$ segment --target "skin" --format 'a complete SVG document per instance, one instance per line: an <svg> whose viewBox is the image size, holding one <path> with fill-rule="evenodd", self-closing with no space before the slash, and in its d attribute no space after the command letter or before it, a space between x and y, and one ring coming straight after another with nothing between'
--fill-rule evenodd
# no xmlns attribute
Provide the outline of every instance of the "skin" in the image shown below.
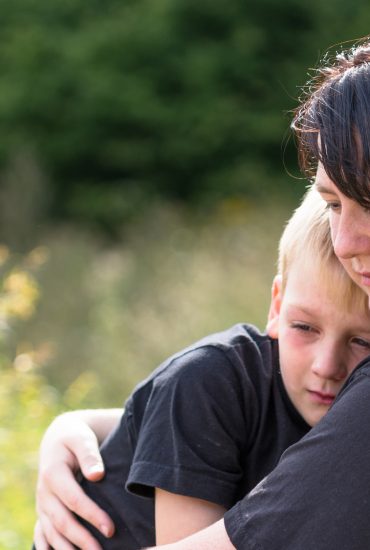
<svg viewBox="0 0 370 550"><path fill-rule="evenodd" d="M333 181L329 178L321 164L319 164L315 180L315 184L318 191L327 204L330 213L329 215L331 231L331 235L335 253L354 282L370 297L370 210L366 209L355 201L345 196L335 185Z"/></svg>
<svg viewBox="0 0 370 550"><path fill-rule="evenodd" d="M200 499L178 495L159 489L155 489L155 506L156 538L157 544L162 544L173 543L205 528L219 520L224 516L226 509L217 504Z"/></svg>
<svg viewBox="0 0 370 550"><path fill-rule="evenodd" d="M281 290L281 279L278 275L274 281L267 330L270 336L279 340L280 369L286 390L295 407L310 426L315 426L327 412L348 377L360 361L370 354L370 313L362 311L355 307L344 311L336 293L332 293L320 280L318 270L312 262L305 266L302 274L302 266L297 262L290 267L285 291L283 296Z"/></svg>
<svg viewBox="0 0 370 550"><path fill-rule="evenodd" d="M209 527L175 543L157 546L155 548L163 550L235 550L234 546L231 542L226 532L223 518Z"/></svg>
<svg viewBox="0 0 370 550"><path fill-rule="evenodd" d="M92 481L96 481L104 477L104 467L98 449L105 436L116 426L122 414L122 409L108 409L110 410L82 411L66 413L56 418L49 427L44 436L40 449L40 463L36 499L39 519L35 527L34 539L37 550L46 550L50 548L48 542L57 550L73 550L72 542L78 547L84 549L101 550L101 547L91 534L76 521L71 511L81 514L106 536L112 536L115 527L109 516L85 495L75 478L76 471L81 468L83 475Z"/></svg>

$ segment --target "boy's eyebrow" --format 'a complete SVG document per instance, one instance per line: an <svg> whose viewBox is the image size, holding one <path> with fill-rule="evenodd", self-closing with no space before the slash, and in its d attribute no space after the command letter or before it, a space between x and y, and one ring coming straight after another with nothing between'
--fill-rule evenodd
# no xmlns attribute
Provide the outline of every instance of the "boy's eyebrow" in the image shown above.
<svg viewBox="0 0 370 550"><path fill-rule="evenodd" d="M309 307L306 307L302 305L292 303L294 304L290 304L290 308L294 310L299 310L300 313L305 313L303 314L311 315L315 313L315 310Z"/></svg>

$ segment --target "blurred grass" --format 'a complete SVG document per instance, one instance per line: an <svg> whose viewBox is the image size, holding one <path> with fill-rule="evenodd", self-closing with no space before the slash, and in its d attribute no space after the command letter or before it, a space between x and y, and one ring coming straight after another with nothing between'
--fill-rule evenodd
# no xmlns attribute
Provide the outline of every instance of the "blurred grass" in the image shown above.
<svg viewBox="0 0 370 550"><path fill-rule="evenodd" d="M191 213L173 204L160 203L136 218L117 242L108 244L95 235L70 226L49 229L39 241L39 245L26 255L4 255L2 302L9 297L9 274L18 273L18 282L27 312L23 317L18 311L3 313L0 374L0 446L1 474L0 549L24 549L30 545L34 520L34 488L38 447L43 430L54 415L65 408L111 406L120 406L137 382L169 355L212 331L221 330L236 322L251 322L264 329L269 301L271 281L275 271L277 244L282 228L294 205L272 200L261 205L239 200L227 200L207 211Z"/></svg>
<svg viewBox="0 0 370 550"><path fill-rule="evenodd" d="M271 281L275 270L277 243L284 223L294 204L280 204L275 199L263 205L229 199L208 212L192 213L170 204L161 203L147 211L128 227L119 242L108 245L92 235L67 227L51 231L41 244L49 257L40 270L38 279L41 290L40 303L31 322L22 324L17 331L14 346L37 350L42 346L49 351L49 357L43 363L42 372L51 383L63 391L79 376L87 371L96 377L96 384L91 395L92 404L120 405L136 383L170 354L210 332L222 329L236 322L248 321L264 327L269 299Z"/></svg>

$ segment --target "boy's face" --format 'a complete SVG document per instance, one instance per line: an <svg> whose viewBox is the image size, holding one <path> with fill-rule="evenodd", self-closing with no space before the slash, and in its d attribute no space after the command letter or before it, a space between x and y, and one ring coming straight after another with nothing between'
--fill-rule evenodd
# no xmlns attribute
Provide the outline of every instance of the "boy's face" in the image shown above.
<svg viewBox="0 0 370 550"><path fill-rule="evenodd" d="M314 267L302 269L300 265L293 265L289 272L285 289L282 296L280 277L275 277L267 331L270 336L279 339L280 368L285 387L294 406L309 425L314 426L328 410L334 399L352 371L360 361L370 354L370 313L353 309L345 312L340 306L340 300L334 298L320 281L317 271Z"/></svg>
<svg viewBox="0 0 370 550"><path fill-rule="evenodd" d="M370 209L366 209L358 203L344 195L329 178L321 164L319 164L315 180L315 184L317 189L328 206L332 240L335 252L337 256L350 276L358 286L360 286L370 298Z"/></svg>

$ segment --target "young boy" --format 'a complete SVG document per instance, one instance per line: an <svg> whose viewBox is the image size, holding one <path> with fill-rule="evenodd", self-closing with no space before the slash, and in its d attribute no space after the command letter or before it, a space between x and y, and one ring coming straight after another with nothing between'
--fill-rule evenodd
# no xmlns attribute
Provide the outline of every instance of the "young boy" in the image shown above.
<svg viewBox="0 0 370 550"><path fill-rule="evenodd" d="M310 190L302 204L296 211L284 231L279 247L279 273L274 279L266 335L249 325L238 325L226 331L206 338L172 357L139 385L127 403L121 422L103 444L101 452L106 468L105 478L97 484L83 479L82 487L113 519L116 531L112 538L106 540L97 530L92 531L106 549L136 549L156 543L162 544L182 538L214 522L262 480L276 465L285 449L300 439L324 416L353 369L370 353L370 316L365 294L352 283L333 253L325 205L315 190ZM47 549L46 540L57 550L69 539L82 548L98 548L84 529L71 521L61 534L56 527L52 527L48 516L65 515L64 493L74 492L71 484L58 492L47 488L47 476L41 474L38 506L42 525L36 531L37 550ZM41 463L49 460L48 470L57 473L58 458L50 461L50 456L59 452L60 442L54 443L59 429L66 435L81 413L69 413L52 425L44 439ZM84 509L73 509L81 516L92 519L88 503ZM87 413L88 422L93 426L100 413Z"/></svg>

